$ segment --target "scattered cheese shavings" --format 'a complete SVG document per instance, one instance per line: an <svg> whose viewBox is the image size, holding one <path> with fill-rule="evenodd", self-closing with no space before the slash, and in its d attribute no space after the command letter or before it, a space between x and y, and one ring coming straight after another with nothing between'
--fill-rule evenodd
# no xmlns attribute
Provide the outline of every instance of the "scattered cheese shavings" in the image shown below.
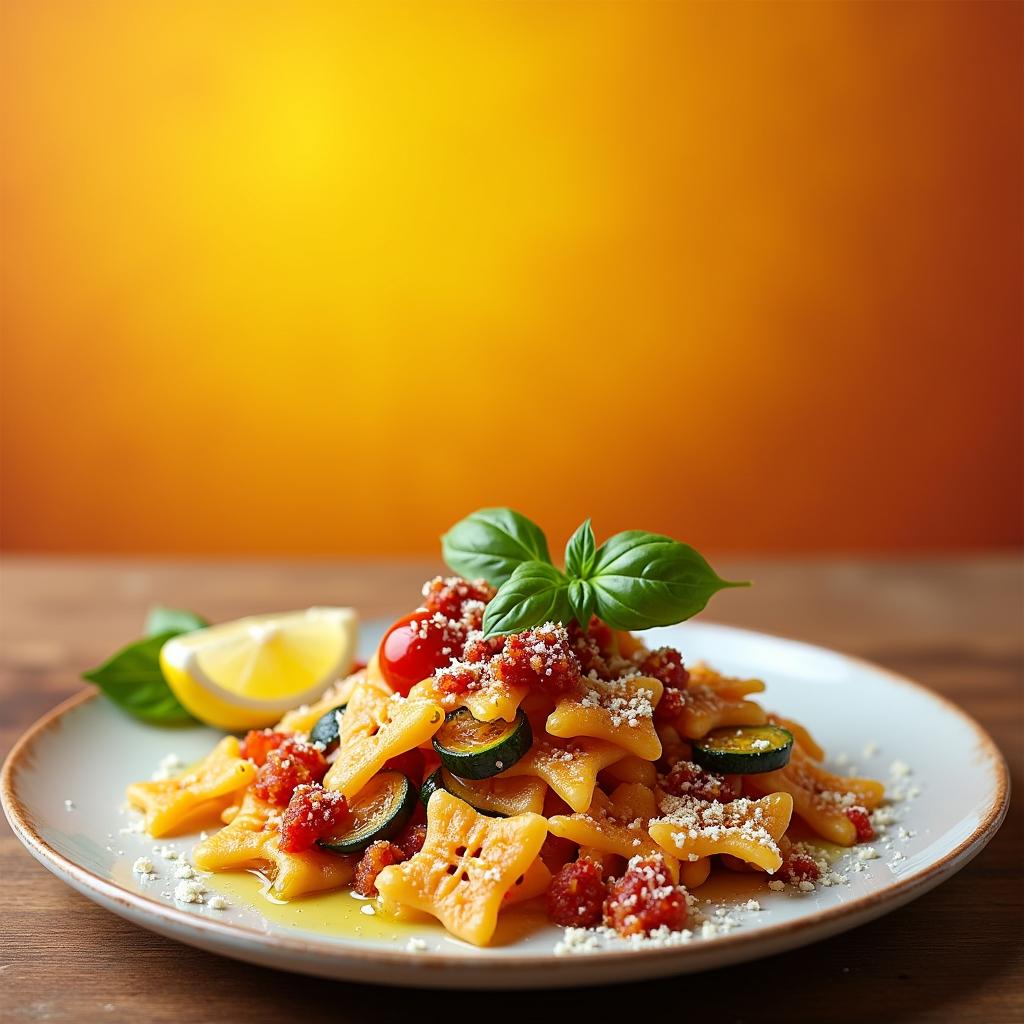
<svg viewBox="0 0 1024 1024"><path fill-rule="evenodd" d="M361 913L367 916L375 916L376 912L375 908L370 904L368 903L363 905L360 909Z"/></svg>
<svg viewBox="0 0 1024 1024"><path fill-rule="evenodd" d="M187 903L204 903L203 897L206 891L205 887L199 882L194 880L182 880L176 885L173 896L176 902Z"/></svg>
<svg viewBox="0 0 1024 1024"><path fill-rule="evenodd" d="M134 862L132 868L133 873L141 875L154 875L154 866L151 860L146 857L139 857Z"/></svg>
<svg viewBox="0 0 1024 1024"><path fill-rule="evenodd" d="M207 901L208 908L215 910L225 910L228 906L226 899L223 896L215 895Z"/></svg>

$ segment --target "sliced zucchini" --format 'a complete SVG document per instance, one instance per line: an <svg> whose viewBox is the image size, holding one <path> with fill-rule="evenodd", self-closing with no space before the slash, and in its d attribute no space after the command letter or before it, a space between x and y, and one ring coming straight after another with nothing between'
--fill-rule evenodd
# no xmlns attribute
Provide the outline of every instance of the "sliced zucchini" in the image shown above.
<svg viewBox="0 0 1024 1024"><path fill-rule="evenodd" d="M322 744L326 753L333 751L338 746L340 724L338 716L344 713L346 705L342 704L328 711L317 720L310 732L310 742Z"/></svg>
<svg viewBox="0 0 1024 1024"><path fill-rule="evenodd" d="M511 723L500 719L492 722L480 722L464 707L449 714L432 741L444 767L457 777L470 780L488 779L512 766L529 750L532 743L532 731L525 713L520 709Z"/></svg>
<svg viewBox="0 0 1024 1024"><path fill-rule="evenodd" d="M375 841L391 839L403 829L415 809L416 791L409 779L398 771L382 771L372 778L349 803L344 823L335 834L321 839L319 843L323 848L338 854L358 854Z"/></svg>
<svg viewBox="0 0 1024 1024"><path fill-rule="evenodd" d="M726 727L713 730L702 738L693 740L693 761L704 768L724 774L754 774L768 772L782 768L789 762L794 739L790 731L779 726L767 724L754 726Z"/></svg>
<svg viewBox="0 0 1024 1024"><path fill-rule="evenodd" d="M464 801L484 815L495 817L513 816L528 811L541 812L543 808L543 795L546 787L540 780L526 777L520 777L507 779L499 778L471 781L458 778L441 766L435 770L425 781L421 789L421 798L425 806L429 801L430 797L437 789L443 789Z"/></svg>

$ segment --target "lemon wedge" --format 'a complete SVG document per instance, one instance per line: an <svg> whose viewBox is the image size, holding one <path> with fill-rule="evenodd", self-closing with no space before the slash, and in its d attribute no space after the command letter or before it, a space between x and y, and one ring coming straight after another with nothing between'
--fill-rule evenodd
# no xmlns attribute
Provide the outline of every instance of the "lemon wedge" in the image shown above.
<svg viewBox="0 0 1024 1024"><path fill-rule="evenodd" d="M356 652L358 616L352 608L312 608L302 611L254 616L212 626L168 640L160 652L161 669L175 696L192 715L210 725L234 731L273 725L286 710L315 701L330 684L350 672Z"/></svg>

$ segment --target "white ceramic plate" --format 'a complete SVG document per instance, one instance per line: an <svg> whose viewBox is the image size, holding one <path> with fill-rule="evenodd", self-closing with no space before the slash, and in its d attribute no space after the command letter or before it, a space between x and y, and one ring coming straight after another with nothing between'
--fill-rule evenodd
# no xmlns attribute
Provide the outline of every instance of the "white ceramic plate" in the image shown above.
<svg viewBox="0 0 1024 1024"><path fill-rule="evenodd" d="M324 900L349 901L341 909L358 906L346 892L319 898L288 924L279 912L264 916L265 900L255 892L228 886L228 909L173 902L176 864L153 854L154 841L125 831L134 816L121 807L126 783L150 776L160 759L171 750L190 762L206 753L218 735L208 728L156 729L130 719L89 691L70 700L34 725L11 752L2 776L3 807L18 837L41 863L88 898L139 925L188 944L244 960L322 976L395 985L479 988L547 987L605 983L702 970L756 958L826 938L889 912L932 888L961 868L985 846L1002 822L1008 802L1008 775L1003 759L986 733L959 709L923 687L871 664L806 644L720 626L692 623L650 632L651 644L672 643L691 661L702 658L729 674L761 677L768 683L765 705L807 724L841 772L854 763L861 774L879 778L904 798L891 805L897 819L873 845L879 857L863 861L854 853L843 854L832 867L850 880L808 893L766 891L763 881L739 875L696 891L715 934L677 946L628 948L611 942L596 950L554 954L562 931L538 922L537 929L503 945L481 950L449 938L436 926L395 926L367 917L363 935L324 933ZM152 856L160 877L147 883L132 874L131 865L139 855ZM167 841L186 856L196 836ZM205 880L213 893L224 875ZM745 908L752 897L761 909Z"/></svg>

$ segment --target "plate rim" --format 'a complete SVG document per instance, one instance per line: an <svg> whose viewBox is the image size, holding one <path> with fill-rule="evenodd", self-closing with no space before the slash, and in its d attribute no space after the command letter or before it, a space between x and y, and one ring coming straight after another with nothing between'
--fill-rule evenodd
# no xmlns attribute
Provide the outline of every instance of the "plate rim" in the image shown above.
<svg viewBox="0 0 1024 1024"><path fill-rule="evenodd" d="M42 865L83 892L88 890L132 913L130 920L141 924L149 915L197 936L224 940L229 947L246 941L259 948L352 961L432 968L452 968L460 971L527 970L565 964L565 958L551 953L498 958L468 948L458 954L430 950L411 953L403 949L279 934L236 923L217 921L195 915L157 898L132 891L81 866L51 846L37 831L16 789L17 776L35 741L75 708L103 696L99 690L89 685L44 713L21 734L12 747L0 771L0 803L17 838ZM773 943L805 930L820 929L845 916L865 922L881 904L896 900L894 910L934 887L981 852L1002 825L1009 807L1010 775L1004 755L987 731L955 702L919 682L859 656L780 635L712 622L699 622L699 627L754 639L772 639L819 654L835 655L866 670L884 675L895 684L913 688L962 720L974 733L994 776L994 794L977 827L951 851L916 875L801 918L716 937L713 949L735 951L747 946L765 946L765 956L779 950ZM585 958L599 964L635 963L649 965L664 958L685 958L689 946L648 947L602 950Z"/></svg>

